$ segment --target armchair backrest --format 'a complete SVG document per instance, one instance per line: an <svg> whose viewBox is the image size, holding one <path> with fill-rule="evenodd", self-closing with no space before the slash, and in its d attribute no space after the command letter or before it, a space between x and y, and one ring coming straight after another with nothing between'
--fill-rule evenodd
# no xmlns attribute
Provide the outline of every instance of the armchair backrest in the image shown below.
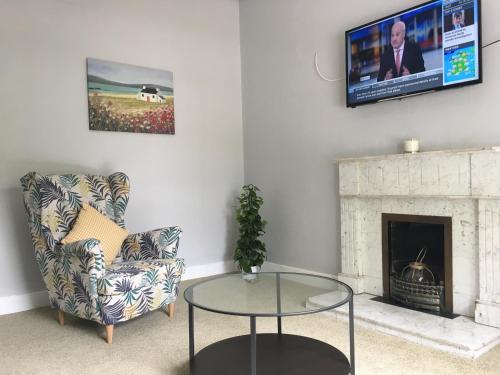
<svg viewBox="0 0 500 375"><path fill-rule="evenodd" d="M31 172L21 178L24 195L25 208L28 215L31 234L36 253L43 253L49 250L53 250L55 246L71 229L73 223L83 203L87 203L124 228L124 216L129 196L129 178L123 173L115 173L109 176L91 175L78 175L72 174L43 176L35 172ZM40 260L37 254L37 260L41 268Z"/></svg>

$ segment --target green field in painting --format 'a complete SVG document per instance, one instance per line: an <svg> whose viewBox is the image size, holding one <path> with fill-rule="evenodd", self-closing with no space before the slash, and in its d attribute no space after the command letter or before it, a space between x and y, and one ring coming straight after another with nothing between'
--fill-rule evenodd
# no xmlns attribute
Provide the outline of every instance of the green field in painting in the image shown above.
<svg viewBox="0 0 500 375"><path fill-rule="evenodd" d="M100 94L96 96L91 94L89 101L92 105L98 102L105 105L114 111L122 114L139 113L165 107L173 103L174 97L172 96L166 96L166 103L152 103L136 99L135 95L117 94Z"/></svg>

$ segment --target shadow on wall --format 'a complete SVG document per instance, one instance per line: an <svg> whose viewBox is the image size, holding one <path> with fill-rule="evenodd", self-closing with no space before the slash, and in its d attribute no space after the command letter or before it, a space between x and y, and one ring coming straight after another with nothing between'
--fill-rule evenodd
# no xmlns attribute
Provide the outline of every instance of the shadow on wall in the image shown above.
<svg viewBox="0 0 500 375"><path fill-rule="evenodd" d="M228 201L226 205L226 223L227 221L226 230L226 252L224 255L224 259L233 261L234 252L238 238L238 232L239 228L236 219L236 215L235 211L237 207L237 198L240 193L236 190L229 196L231 197Z"/></svg>
<svg viewBox="0 0 500 375"><path fill-rule="evenodd" d="M342 265L341 246L341 213L339 187L339 172L338 163L335 163L335 168L333 168L334 174L333 178L334 184L334 189L335 195L334 200L334 207L332 207L335 213L335 217L336 239L334 252L335 256L334 263L335 261L336 267L333 273L340 273Z"/></svg>
<svg viewBox="0 0 500 375"><path fill-rule="evenodd" d="M12 253L7 256L13 261L10 267L17 274L23 275L17 278L23 284L9 287L16 290L18 294L43 290L45 289L41 274L37 264L35 260L33 244L31 240L27 217L24 206L22 187L8 189L4 192L5 196L6 208L10 222L10 237L12 242L4 251Z"/></svg>

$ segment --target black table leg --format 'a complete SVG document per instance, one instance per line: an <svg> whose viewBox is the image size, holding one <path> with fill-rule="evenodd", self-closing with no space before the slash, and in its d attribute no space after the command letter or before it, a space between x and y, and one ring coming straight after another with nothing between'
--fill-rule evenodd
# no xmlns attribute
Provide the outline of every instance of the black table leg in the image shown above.
<svg viewBox="0 0 500 375"><path fill-rule="evenodd" d="M349 302L349 325L350 347L350 357L351 375L355 375L355 364L354 343L354 328L353 307L353 296L351 296L351 298Z"/></svg>
<svg viewBox="0 0 500 375"><path fill-rule="evenodd" d="M276 276L276 283L277 303L277 311L279 315L281 312L281 305L280 286L280 273L277 273ZM278 334L281 335L282 331L281 318L281 316L278 316L277 319Z"/></svg>
<svg viewBox="0 0 500 375"><path fill-rule="evenodd" d="M194 330L193 309L193 305L189 304L189 358L191 363L194 358Z"/></svg>
<svg viewBox="0 0 500 375"><path fill-rule="evenodd" d="M250 317L251 333L250 353L251 355L251 375L256 375L256 339L257 341L256 332L256 319L255 315Z"/></svg>

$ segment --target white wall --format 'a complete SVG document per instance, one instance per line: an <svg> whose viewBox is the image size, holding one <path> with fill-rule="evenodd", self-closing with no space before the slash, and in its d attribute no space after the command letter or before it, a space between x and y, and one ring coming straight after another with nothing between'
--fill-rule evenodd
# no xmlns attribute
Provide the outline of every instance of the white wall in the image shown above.
<svg viewBox="0 0 500 375"><path fill-rule="evenodd" d="M44 173L80 172L105 174L116 171L127 172L131 181L131 194L126 219L130 231L135 232L175 224L184 229L179 255L185 258L188 267L231 259L235 235L232 205L243 181L243 158L239 24L238 0L167 0L159 1L85 0L5 0L0 3L0 125L0 297L30 293L44 288L34 257L22 200L19 178L29 171ZM91 57L154 68L174 71L176 136L111 132L92 132L88 130L86 78L86 57Z"/></svg>
<svg viewBox="0 0 500 375"><path fill-rule="evenodd" d="M500 43L484 50L484 84L407 99L349 109L345 108L345 82L329 83L320 79L314 69L314 53L319 51L319 64L323 73L332 78L344 76L344 31L423 2L419 0L398 1L372 0L333 1L329 0L240 0L240 11L245 165L245 182L255 184L261 188L265 200L263 214L269 222L266 239L270 261L330 274L340 272L340 227L338 189L338 167L334 161L339 157L368 155L399 152L402 139L417 137L425 150L500 145L500 129L498 118L500 75L498 68ZM483 43L500 38L500 24L496 18L500 11L500 1L483 0Z"/></svg>

